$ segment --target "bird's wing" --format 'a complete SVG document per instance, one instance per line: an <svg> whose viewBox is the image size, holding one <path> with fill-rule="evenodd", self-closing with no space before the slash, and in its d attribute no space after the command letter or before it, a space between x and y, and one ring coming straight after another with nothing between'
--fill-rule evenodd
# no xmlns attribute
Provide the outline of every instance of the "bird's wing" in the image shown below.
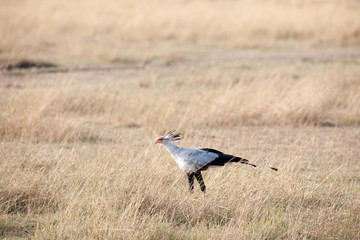
<svg viewBox="0 0 360 240"><path fill-rule="evenodd" d="M223 154L224 153L215 149L209 148L201 148L199 149L203 150L207 152L211 152L219 154Z"/></svg>
<svg viewBox="0 0 360 240"><path fill-rule="evenodd" d="M219 157L219 153L217 153L209 151L204 150L200 148L183 148L181 152L179 152L178 157L179 157L186 163L188 171L196 171L201 168L205 166Z"/></svg>
<svg viewBox="0 0 360 240"><path fill-rule="evenodd" d="M201 148L197 150L197 154L193 155L199 159L197 160L199 164L195 166L199 167L198 170L205 170L209 168L210 167L216 167L223 166L228 163L233 162L239 162L243 164L249 164L249 161L246 159L227 154L225 154L217 150L209 148ZM255 166L256 165L250 164L251 165Z"/></svg>

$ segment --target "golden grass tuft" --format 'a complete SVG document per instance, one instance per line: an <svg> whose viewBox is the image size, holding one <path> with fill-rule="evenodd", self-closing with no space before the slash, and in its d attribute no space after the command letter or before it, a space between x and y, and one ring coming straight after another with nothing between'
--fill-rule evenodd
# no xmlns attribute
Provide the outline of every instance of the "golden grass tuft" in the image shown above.
<svg viewBox="0 0 360 240"><path fill-rule="evenodd" d="M307 125L342 126L358 124L360 117L360 83L358 77L360 73L356 65L331 64L326 66L321 65L299 76L282 72L282 67L272 69L270 73L258 72L240 73L236 70L226 70L226 74L220 75L215 73L226 69L207 68L196 74L176 72L173 76L163 73L152 80L152 84L145 87L133 79L117 81L109 80L84 85L82 81L70 81L62 80L48 84L45 80L38 83L22 83L20 89L6 86L3 90L3 102L0 128L1 138L8 141L14 139L37 141L74 141L97 140L103 132L99 132L106 123L110 128L127 127L137 128L145 127L150 129L167 131L176 121L177 127L190 129L204 126L213 127L221 126L232 127L240 125L289 125L298 126ZM306 68L311 65L306 64L302 67Z"/></svg>

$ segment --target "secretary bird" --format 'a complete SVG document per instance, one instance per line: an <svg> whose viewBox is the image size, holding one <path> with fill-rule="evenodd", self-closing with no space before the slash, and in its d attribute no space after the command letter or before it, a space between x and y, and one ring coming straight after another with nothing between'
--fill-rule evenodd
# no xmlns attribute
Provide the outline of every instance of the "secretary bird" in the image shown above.
<svg viewBox="0 0 360 240"><path fill-rule="evenodd" d="M228 163L235 162L239 162L242 164L246 164L254 167L258 167L254 164L250 163L247 159L230 155L214 149L208 148L184 148L176 146L173 142L178 142L181 138L180 133L175 133L175 130L169 132L166 136L160 136L155 140L154 144L158 143L164 145L170 154L176 162L182 171L186 173L188 177L189 189L190 193L193 193L194 189L194 176L200 184L200 188L205 196L206 188L201 172L202 171L206 170L210 167L223 166ZM274 172L279 170L276 168L270 167Z"/></svg>

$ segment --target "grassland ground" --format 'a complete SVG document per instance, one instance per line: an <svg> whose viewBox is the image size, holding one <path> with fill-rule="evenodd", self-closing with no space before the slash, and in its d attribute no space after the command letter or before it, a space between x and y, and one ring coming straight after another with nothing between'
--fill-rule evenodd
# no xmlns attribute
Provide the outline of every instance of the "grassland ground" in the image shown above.
<svg viewBox="0 0 360 240"><path fill-rule="evenodd" d="M359 239L360 213L360 147L360 74L358 48L313 49L298 50L237 50L201 51L176 58L92 68L61 68L1 71L0 94L1 109L0 128L0 237L7 239L17 238L54 239L263 239ZM165 149L153 144L154 138L172 129L177 129L185 133L181 146L191 147L195 146L210 147L247 158L256 164L279 167L279 172L233 164L219 169L209 170L204 176L209 191L205 199L197 186L194 196L188 194L186 177L178 168Z"/></svg>
<svg viewBox="0 0 360 240"><path fill-rule="evenodd" d="M118 238L179 239L193 238L200 239L239 238L335 238L358 238L360 181L358 159L360 153L358 148L359 128L347 127L337 128L321 127L236 127L238 128L209 129L203 128L186 135L182 146L208 146L222 149L227 152L244 156L261 165L277 166L281 170L276 173L262 169L255 169L241 165L231 165L221 169L211 170L204 175L208 188L208 195L204 199L198 187L194 195L188 195L186 179L164 149L152 144L152 135L141 129L117 129L112 141L56 143L1 142L1 160L1 235L6 238L34 236L39 239Z"/></svg>

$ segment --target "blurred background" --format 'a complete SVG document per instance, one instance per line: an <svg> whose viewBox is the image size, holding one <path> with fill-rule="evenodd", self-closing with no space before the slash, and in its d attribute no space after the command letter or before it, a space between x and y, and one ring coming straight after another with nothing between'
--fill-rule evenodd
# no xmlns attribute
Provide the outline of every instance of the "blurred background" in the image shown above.
<svg viewBox="0 0 360 240"><path fill-rule="evenodd" d="M274 0L210 1L201 0L147 1L58 1L24 0L12 1L2 0L0 12L0 64L3 70L3 119L3 136L35 134L31 131L23 131L24 126L32 126L46 118L46 126L53 122L54 126L69 125L62 131L91 129L98 123L111 129L121 126L140 127L152 134L174 128L217 127L252 125L347 125L358 124L360 120L360 47L360 2L353 0L305 1L301 0L281 1ZM32 68L33 75L29 76L29 72L20 72ZM25 111L36 116L30 118Z"/></svg>
<svg viewBox="0 0 360 240"><path fill-rule="evenodd" d="M359 2L355 0L291 0L287 1L271 0L210 1L204 0L182 0L164 1L154 0L144 1L112 0L104 2L83 0L69 1L17 0L18 1L3 0L1 3L0 18L0 58L3 65L26 59L64 65L72 64L125 63L140 61L151 61L157 59L175 59L185 57L195 51L253 49L269 50L281 48L302 50L303 48L334 47L358 47L360 43L360 29Z"/></svg>

